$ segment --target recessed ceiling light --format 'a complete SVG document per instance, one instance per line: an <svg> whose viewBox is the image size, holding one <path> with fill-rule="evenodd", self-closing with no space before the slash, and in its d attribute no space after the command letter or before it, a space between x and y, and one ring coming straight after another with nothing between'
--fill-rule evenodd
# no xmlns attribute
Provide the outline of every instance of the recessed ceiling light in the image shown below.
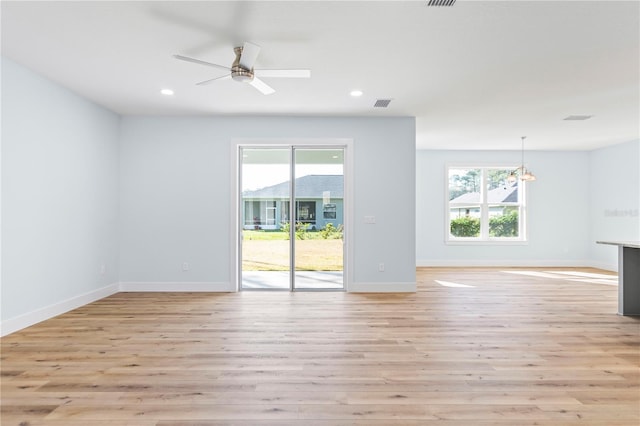
<svg viewBox="0 0 640 426"><path fill-rule="evenodd" d="M174 91L170 89L162 89L160 92L161 94L166 96L170 96L174 95Z"/></svg>
<svg viewBox="0 0 640 426"><path fill-rule="evenodd" d="M363 95L363 92L360 90L354 90L350 92L350 95L353 97L359 97Z"/></svg>

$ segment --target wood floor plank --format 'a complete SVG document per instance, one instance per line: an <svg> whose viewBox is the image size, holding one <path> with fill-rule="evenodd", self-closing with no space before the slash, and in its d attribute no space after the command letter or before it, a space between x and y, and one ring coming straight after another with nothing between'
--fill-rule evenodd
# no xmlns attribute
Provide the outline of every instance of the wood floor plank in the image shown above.
<svg viewBox="0 0 640 426"><path fill-rule="evenodd" d="M191 426L252 425L258 426L421 425L528 425L637 426L640 422L640 318L616 316L617 290L609 280L588 281L588 274L612 274L583 268L418 268L418 292L411 294L288 293L281 292L211 293L119 293L0 339L1 425L95 426ZM450 287L441 283L463 284L468 287Z"/></svg>

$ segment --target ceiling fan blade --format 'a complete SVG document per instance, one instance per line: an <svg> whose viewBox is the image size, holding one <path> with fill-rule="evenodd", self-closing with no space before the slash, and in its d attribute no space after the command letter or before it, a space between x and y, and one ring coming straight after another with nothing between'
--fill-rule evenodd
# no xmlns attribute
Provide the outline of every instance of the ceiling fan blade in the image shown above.
<svg viewBox="0 0 640 426"><path fill-rule="evenodd" d="M310 78L311 74L311 71L307 69L290 69L286 70L264 69L254 70L254 75L264 78Z"/></svg>
<svg viewBox="0 0 640 426"><path fill-rule="evenodd" d="M218 80L222 80L229 79L231 78L231 74L227 74L229 75L226 75L203 81L195 84L198 85L206 85Z"/></svg>
<svg viewBox="0 0 640 426"><path fill-rule="evenodd" d="M230 68L225 66L220 65L211 63L197 59L184 56L180 55L173 55L174 57L175 58L180 60L194 63L198 64L212 67L222 69L229 71L230 71Z"/></svg>
<svg viewBox="0 0 640 426"><path fill-rule="evenodd" d="M267 95L271 94L275 92L275 90L258 78L254 77L252 81L249 84L257 89L265 95Z"/></svg>
<svg viewBox="0 0 640 426"><path fill-rule="evenodd" d="M252 69L259 53L261 48L259 46L249 42L245 42L243 48L239 63L241 67L242 67L248 70Z"/></svg>

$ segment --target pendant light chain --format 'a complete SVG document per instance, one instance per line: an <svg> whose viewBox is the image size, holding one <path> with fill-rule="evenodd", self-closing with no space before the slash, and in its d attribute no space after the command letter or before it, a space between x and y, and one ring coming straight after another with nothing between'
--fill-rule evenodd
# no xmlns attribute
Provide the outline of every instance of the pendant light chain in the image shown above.
<svg viewBox="0 0 640 426"><path fill-rule="evenodd" d="M523 181L535 181L536 179L535 175L530 171L526 169L524 159L524 142L527 136L521 136L521 165L517 168L511 172L507 178L507 181L512 183L516 181L518 177Z"/></svg>

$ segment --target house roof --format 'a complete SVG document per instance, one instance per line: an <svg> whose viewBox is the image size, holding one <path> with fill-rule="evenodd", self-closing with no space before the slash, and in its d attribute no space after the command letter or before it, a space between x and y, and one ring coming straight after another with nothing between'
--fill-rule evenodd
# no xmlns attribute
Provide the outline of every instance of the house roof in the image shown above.
<svg viewBox="0 0 640 426"><path fill-rule="evenodd" d="M343 175L308 175L295 179L295 185L296 197L301 198L323 198L323 193L329 191L331 199L342 199L344 195ZM243 198L249 198L272 199L288 198L290 192L289 183L288 181L256 190L243 192Z"/></svg>
<svg viewBox="0 0 640 426"><path fill-rule="evenodd" d="M488 191L487 196L487 201L489 204L493 203L518 202L518 184L516 182L512 184L508 184ZM480 203L481 197L479 192L468 192L450 201L450 203L463 204L475 204Z"/></svg>

